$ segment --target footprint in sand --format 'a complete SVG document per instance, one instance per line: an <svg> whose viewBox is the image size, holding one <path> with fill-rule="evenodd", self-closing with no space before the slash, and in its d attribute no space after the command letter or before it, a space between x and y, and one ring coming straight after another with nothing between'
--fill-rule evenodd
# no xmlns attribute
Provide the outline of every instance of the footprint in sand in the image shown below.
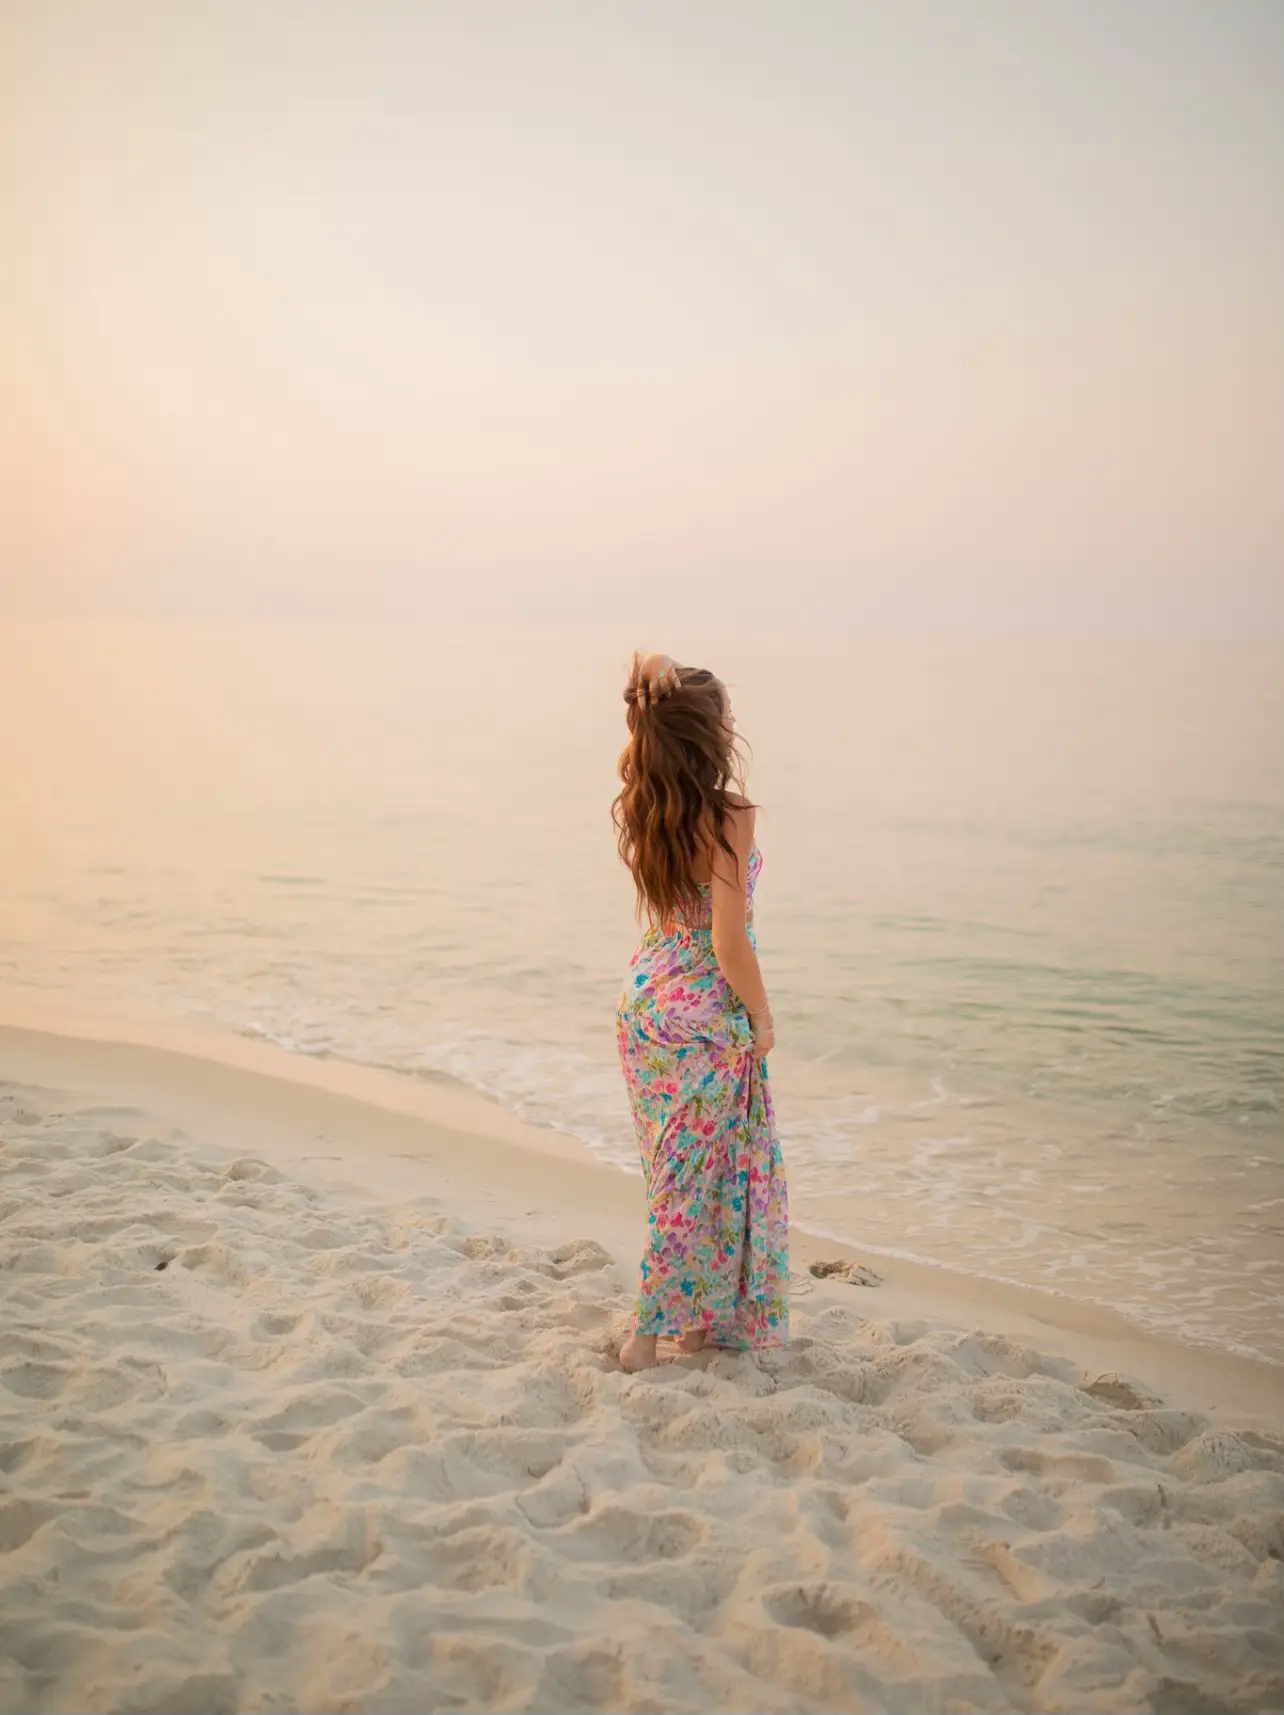
<svg viewBox="0 0 1284 1715"><path fill-rule="evenodd" d="M1094 1381L1081 1385L1080 1391L1086 1395L1116 1409L1124 1411L1136 1411L1151 1410L1162 1407L1162 1401L1155 1396L1142 1391L1130 1381L1114 1373L1101 1374Z"/></svg>

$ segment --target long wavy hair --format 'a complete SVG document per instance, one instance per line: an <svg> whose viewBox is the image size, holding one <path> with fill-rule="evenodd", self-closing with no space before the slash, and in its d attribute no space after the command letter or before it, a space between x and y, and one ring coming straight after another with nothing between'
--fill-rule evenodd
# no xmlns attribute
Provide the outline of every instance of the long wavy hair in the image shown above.
<svg viewBox="0 0 1284 1715"><path fill-rule="evenodd" d="M699 912L701 899L695 872L715 844L736 861L726 830L733 796L744 784L740 747L729 722L726 690L714 674L706 669L678 667L678 688L659 699L650 699L641 673L642 657L635 655L624 695L629 738L617 765L623 787L611 806L620 855L635 881L638 914L658 925Z"/></svg>

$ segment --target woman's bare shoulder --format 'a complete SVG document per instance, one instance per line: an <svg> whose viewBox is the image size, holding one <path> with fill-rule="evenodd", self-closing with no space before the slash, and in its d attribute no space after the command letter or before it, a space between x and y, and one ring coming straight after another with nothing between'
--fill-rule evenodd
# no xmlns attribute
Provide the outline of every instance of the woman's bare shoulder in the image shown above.
<svg viewBox="0 0 1284 1715"><path fill-rule="evenodd" d="M731 846L743 854L753 845L756 835L756 807L743 797L729 795L727 817L725 827Z"/></svg>

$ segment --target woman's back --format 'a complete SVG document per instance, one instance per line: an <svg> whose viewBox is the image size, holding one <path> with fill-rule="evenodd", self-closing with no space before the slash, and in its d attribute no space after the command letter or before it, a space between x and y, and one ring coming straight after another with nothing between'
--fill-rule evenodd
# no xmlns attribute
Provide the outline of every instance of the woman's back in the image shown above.
<svg viewBox="0 0 1284 1715"><path fill-rule="evenodd" d="M711 929L713 912L713 885L710 865L705 863L706 876L697 882L698 900L679 908L673 920L675 927ZM746 922L750 926L753 920L753 900L757 882L762 866L761 852L755 841L750 848L745 878Z"/></svg>

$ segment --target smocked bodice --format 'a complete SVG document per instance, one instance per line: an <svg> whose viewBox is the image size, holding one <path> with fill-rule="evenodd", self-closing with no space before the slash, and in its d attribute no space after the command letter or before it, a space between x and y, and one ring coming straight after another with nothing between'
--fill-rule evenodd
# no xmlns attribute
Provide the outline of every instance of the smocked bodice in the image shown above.
<svg viewBox="0 0 1284 1715"><path fill-rule="evenodd" d="M709 883L699 884L700 906L695 913L679 913L671 926L675 930L691 932L695 930L710 929L712 924L712 910L711 887ZM762 867L762 856L755 842L751 846L747 867L746 880L747 921L752 924L754 897L756 883Z"/></svg>

